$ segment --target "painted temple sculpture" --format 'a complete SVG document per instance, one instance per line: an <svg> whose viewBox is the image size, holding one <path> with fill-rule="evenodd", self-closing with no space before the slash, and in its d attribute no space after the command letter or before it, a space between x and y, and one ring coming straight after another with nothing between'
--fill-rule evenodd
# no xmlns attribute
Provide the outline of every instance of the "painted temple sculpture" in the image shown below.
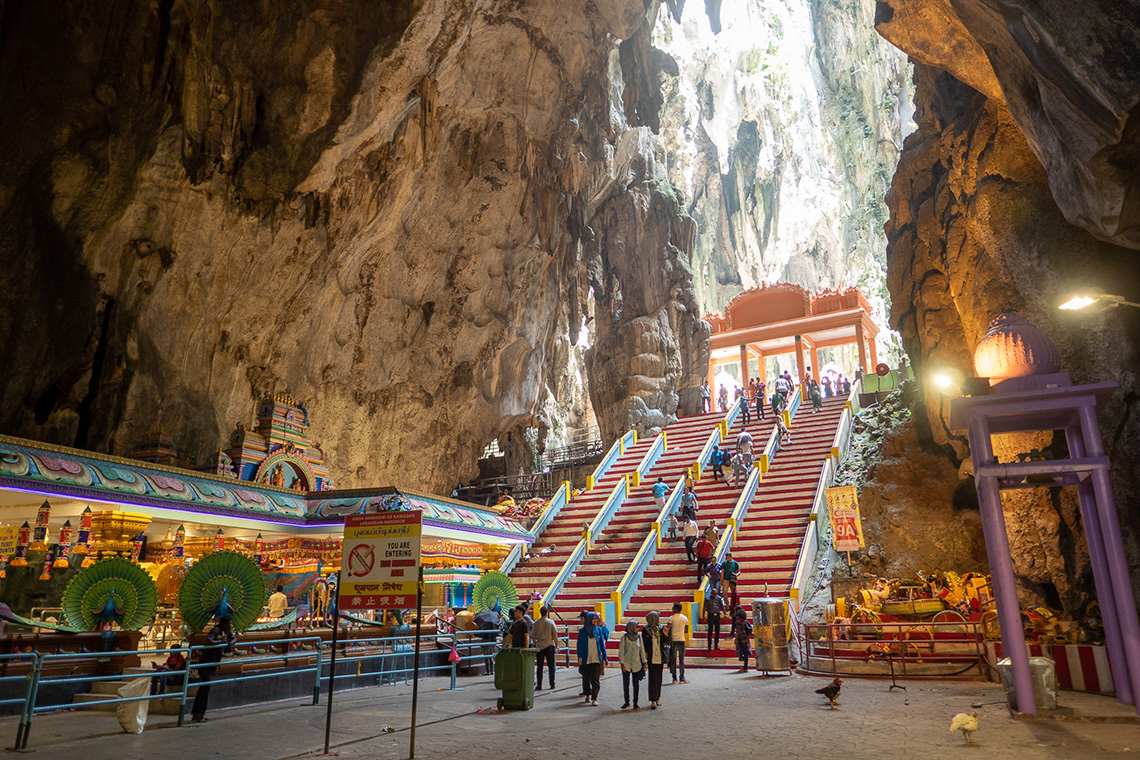
<svg viewBox="0 0 1140 760"><path fill-rule="evenodd" d="M228 449L220 449L210 456L204 465L192 468L208 473L299 491L314 491L331 490L334 485L324 461L324 451L308 436L309 419L304 404L285 394L267 394L258 405L256 425L251 430L239 421L230 437ZM133 458L166 466L178 466L172 438L161 430L154 430L134 449Z"/></svg>

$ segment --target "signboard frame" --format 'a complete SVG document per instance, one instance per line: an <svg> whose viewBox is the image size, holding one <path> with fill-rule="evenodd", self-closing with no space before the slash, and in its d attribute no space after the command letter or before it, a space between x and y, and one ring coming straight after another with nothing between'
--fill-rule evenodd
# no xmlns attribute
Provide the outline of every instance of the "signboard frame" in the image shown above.
<svg viewBox="0 0 1140 760"><path fill-rule="evenodd" d="M414 760L422 627L423 569L420 553L422 540L422 511L392 511L346 516L342 545L342 565L333 602L334 608L324 750L324 755L329 756L334 686L336 673L337 643L342 597L347 597L344 609L407 609L413 594L416 613L416 629L414 646L409 760Z"/></svg>
<svg viewBox="0 0 1140 760"><path fill-rule="evenodd" d="M862 530L857 488L853 486L828 487L825 492L832 529L833 548L837 551L849 552L861 550L866 546Z"/></svg>

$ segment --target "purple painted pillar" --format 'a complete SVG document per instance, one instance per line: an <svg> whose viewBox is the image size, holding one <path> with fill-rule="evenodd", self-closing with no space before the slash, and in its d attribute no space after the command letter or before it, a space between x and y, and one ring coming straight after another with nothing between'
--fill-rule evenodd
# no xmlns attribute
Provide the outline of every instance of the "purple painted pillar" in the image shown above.
<svg viewBox="0 0 1140 760"><path fill-rule="evenodd" d="M1110 669L1119 703L1133 704L1133 696L1120 629L1116 601L1107 562L1093 484L1089 478L1083 478L1077 487L1082 522L1084 526L1097 596L1100 605ZM1065 429L1070 456L1076 459L1083 459L1087 454L1078 428L1070 427Z"/></svg>
<svg viewBox="0 0 1140 760"><path fill-rule="evenodd" d="M1091 475L1107 561L1130 682L1132 696L1140 686L1140 622L1137 617L1135 602L1128 565L1120 530L1118 517L1107 469L1096 469ZM1080 420L1088 454L1095 457L1104 457L1105 453L1093 407L1083 405L1080 410Z"/></svg>
<svg viewBox="0 0 1140 760"><path fill-rule="evenodd" d="M1001 632L1004 654L1010 659L1019 713L1035 713L1036 709L1025 640L1008 537L1001 502L997 477L980 475L977 479L977 489L995 600ZM970 420L969 441L975 468L980 463L990 463L995 461L988 423L984 417L978 416Z"/></svg>

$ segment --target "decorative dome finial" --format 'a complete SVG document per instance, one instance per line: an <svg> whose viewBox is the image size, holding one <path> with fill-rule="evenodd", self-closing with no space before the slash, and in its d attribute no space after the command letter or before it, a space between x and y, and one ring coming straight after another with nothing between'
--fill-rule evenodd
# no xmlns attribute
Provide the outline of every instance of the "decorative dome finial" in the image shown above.
<svg viewBox="0 0 1140 760"><path fill-rule="evenodd" d="M978 377L988 377L994 382L1017 377L1055 373L1059 371L1059 359L1055 346L1049 337L1020 314L1004 313L991 322L987 332L979 342L974 353L974 367Z"/></svg>

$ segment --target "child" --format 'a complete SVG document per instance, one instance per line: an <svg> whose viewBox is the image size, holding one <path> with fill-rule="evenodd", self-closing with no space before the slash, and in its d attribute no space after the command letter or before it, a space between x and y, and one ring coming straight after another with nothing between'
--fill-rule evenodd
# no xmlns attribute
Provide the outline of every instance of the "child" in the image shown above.
<svg viewBox="0 0 1140 760"><path fill-rule="evenodd" d="M676 511L673 511L668 518L668 540L671 542L675 540L678 527L678 521Z"/></svg>
<svg viewBox="0 0 1140 760"><path fill-rule="evenodd" d="M739 672L747 672L749 659L751 655L751 648L752 626L747 619L746 614L742 607L737 605L733 617L731 634L734 639L737 657L743 662Z"/></svg>

